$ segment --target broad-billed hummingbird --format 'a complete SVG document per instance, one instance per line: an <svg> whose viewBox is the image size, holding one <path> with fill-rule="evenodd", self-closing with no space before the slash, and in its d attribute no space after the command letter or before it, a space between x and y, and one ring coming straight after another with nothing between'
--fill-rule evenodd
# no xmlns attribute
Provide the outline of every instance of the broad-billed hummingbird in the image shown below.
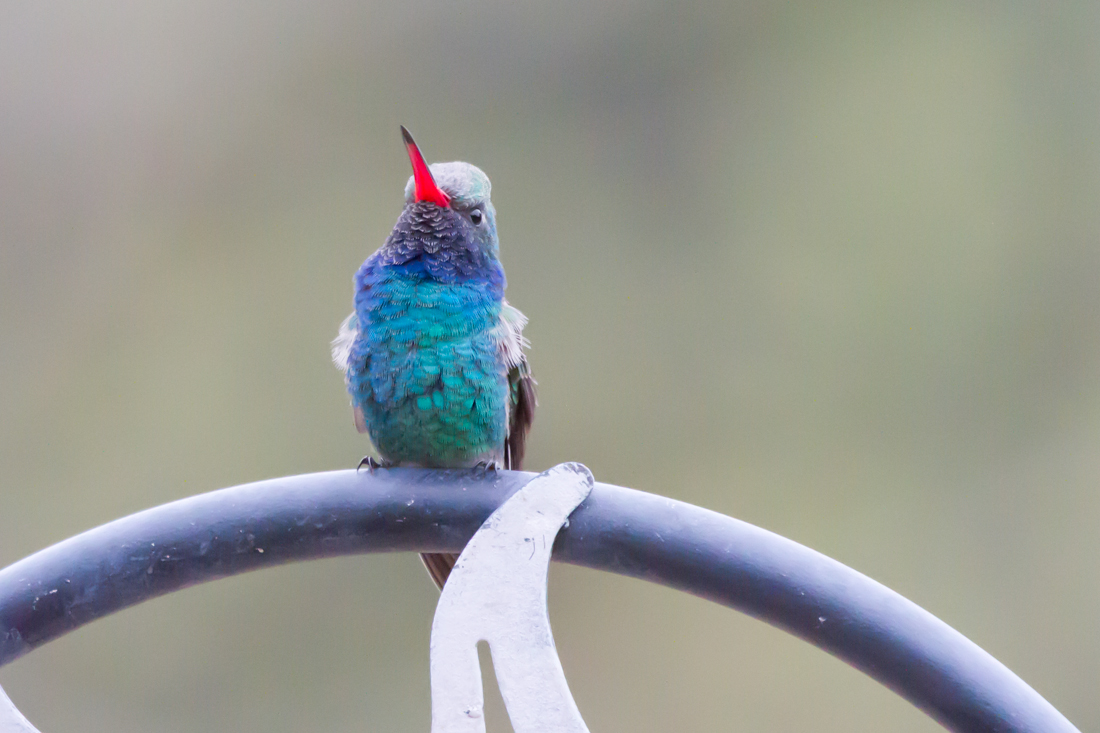
<svg viewBox="0 0 1100 733"><path fill-rule="evenodd" d="M479 168L464 162L427 164L408 130L400 127L414 173L405 187L405 206L386 242L364 262L355 275L354 311L341 326L332 346L333 361L344 372L357 429L368 434L381 460L363 459L369 467L413 466L435 468L520 469L536 403L535 385L523 350L529 345L521 332L528 319L503 298L507 280L500 260L495 210L490 200L490 180ZM437 553L420 555L434 581L441 589L457 556Z"/></svg>

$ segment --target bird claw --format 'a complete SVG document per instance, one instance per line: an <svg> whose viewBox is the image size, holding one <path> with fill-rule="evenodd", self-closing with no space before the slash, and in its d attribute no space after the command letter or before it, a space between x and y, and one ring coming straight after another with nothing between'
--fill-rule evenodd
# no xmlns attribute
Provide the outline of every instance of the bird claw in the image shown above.
<svg viewBox="0 0 1100 733"><path fill-rule="evenodd" d="M495 473L503 468L502 464L497 460L487 461L483 460L474 465L474 470L483 475L487 474L490 472Z"/></svg>
<svg viewBox="0 0 1100 733"><path fill-rule="evenodd" d="M370 474L373 474L376 469L383 468L388 468L390 464L387 462L380 462L372 456L368 455L361 460L356 469L357 473L362 468L366 466Z"/></svg>

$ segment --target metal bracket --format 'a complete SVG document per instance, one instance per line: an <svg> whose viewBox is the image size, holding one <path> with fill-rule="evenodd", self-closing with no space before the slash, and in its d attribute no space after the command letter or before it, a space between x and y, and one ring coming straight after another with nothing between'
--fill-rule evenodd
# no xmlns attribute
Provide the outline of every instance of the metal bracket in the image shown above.
<svg viewBox="0 0 1100 733"><path fill-rule="evenodd" d="M538 475L498 508L469 541L443 589L432 625L431 644L432 733L485 733L483 688L476 644L487 641L500 689L515 733L589 733L568 688L549 625L547 606L547 574L554 538L571 513L591 492L594 478L585 466L567 462Z"/></svg>

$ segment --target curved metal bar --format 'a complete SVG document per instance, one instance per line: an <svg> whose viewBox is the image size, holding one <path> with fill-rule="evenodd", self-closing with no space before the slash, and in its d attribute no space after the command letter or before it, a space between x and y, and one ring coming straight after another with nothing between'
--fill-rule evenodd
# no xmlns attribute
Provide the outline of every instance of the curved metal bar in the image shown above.
<svg viewBox="0 0 1100 733"><path fill-rule="evenodd" d="M140 512L73 537L0 570L0 666L46 642L95 619L150 598L198 583L285 562L357 553L399 551L458 552L501 502L533 477L531 473L394 469L369 472L341 471L280 478L211 492ZM799 544L736 519L667 498L598 483L555 541L555 559L664 584L742 611L809 641L874 677L953 731L1077 731L1070 722L1010 670L942 621L868 577Z"/></svg>

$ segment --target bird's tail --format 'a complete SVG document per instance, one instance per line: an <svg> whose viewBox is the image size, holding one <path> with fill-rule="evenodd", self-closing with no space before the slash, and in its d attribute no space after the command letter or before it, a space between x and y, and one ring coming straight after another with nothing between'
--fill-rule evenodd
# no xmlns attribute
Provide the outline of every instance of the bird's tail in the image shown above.
<svg viewBox="0 0 1100 733"><path fill-rule="evenodd" d="M524 454L525 438L533 419L533 411L537 401L535 393L535 382L526 371L526 362L524 362L524 375L520 382L520 396L518 405L513 415L509 438L506 443L504 457L504 469L521 470ZM460 555L448 553L421 553L420 557L431 578L441 592Z"/></svg>
<svg viewBox="0 0 1100 733"><path fill-rule="evenodd" d="M460 555L447 553L421 553L420 557L431 578L441 591L455 564Z"/></svg>

